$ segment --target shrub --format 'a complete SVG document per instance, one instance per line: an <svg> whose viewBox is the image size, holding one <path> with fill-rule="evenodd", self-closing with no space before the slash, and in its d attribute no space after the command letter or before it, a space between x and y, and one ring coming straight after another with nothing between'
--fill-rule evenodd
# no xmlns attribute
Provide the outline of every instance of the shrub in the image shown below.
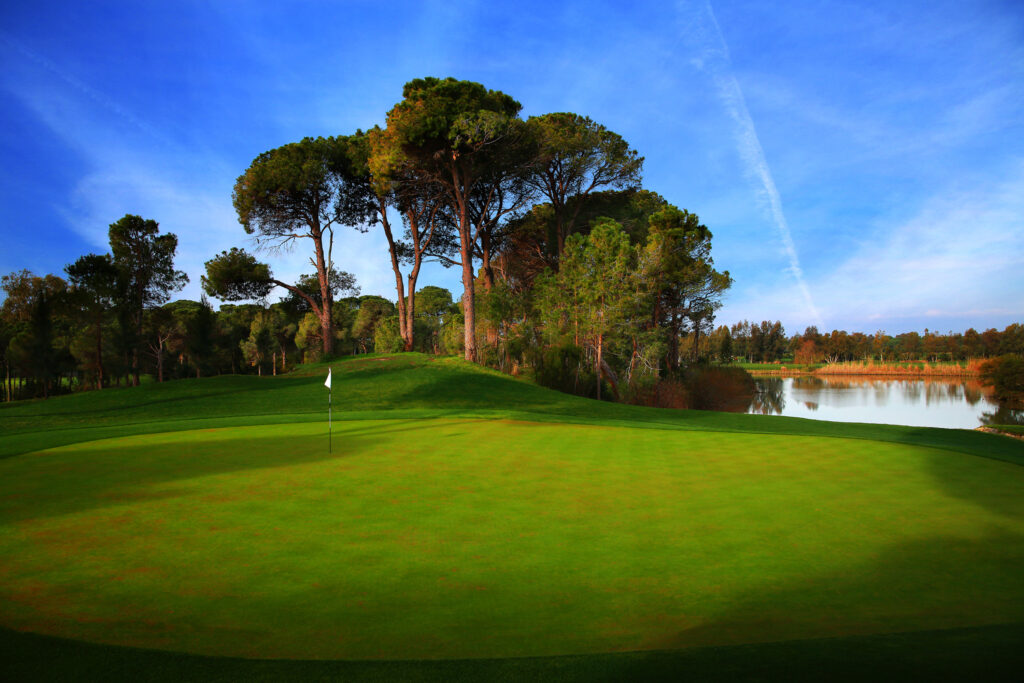
<svg viewBox="0 0 1024 683"><path fill-rule="evenodd" d="M756 392L756 384L752 376L745 370L739 367L699 366L687 372L686 387L689 396L690 408L705 410L736 412L746 412Z"/></svg>
<svg viewBox="0 0 1024 683"><path fill-rule="evenodd" d="M396 353L404 350L404 340L402 339L399 327L399 321L397 317L391 316L380 320L377 324L374 330L374 351L378 353Z"/></svg>
<svg viewBox="0 0 1024 683"><path fill-rule="evenodd" d="M462 312L449 312L444 318L440 333L441 352L450 355L461 355L464 350L464 318Z"/></svg>
<svg viewBox="0 0 1024 683"><path fill-rule="evenodd" d="M997 396L1002 399L1024 399L1024 358L1014 355L1005 355L985 362L981 367L980 374L982 382L993 387Z"/></svg>
<svg viewBox="0 0 1024 683"><path fill-rule="evenodd" d="M593 388L595 382L594 373L582 364L582 349L568 342L562 345L555 345L544 348L540 355L540 362L536 367L536 380L540 385L566 393L588 396L594 393Z"/></svg>
<svg viewBox="0 0 1024 683"><path fill-rule="evenodd" d="M690 405L689 392L683 382L675 378L662 378L652 383L640 386L634 389L628 402L641 406L677 409L688 409Z"/></svg>

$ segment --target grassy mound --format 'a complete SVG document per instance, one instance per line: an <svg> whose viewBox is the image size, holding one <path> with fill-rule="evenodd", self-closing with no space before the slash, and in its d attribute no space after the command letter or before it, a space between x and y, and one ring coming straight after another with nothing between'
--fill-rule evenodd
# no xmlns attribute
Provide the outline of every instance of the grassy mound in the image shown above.
<svg viewBox="0 0 1024 683"><path fill-rule="evenodd" d="M659 409L599 402L549 390L454 358L440 358L413 353L390 356L359 356L332 363L334 382L333 402L335 420L456 417L502 418L535 421L665 429L843 437L885 441L945 449L1024 464L1024 447L993 435L963 430L827 422L787 417ZM55 446L127 435L213 427L325 421L328 391L322 386L328 366L320 363L281 377L226 376L145 385L129 390L112 390L58 397L53 399L0 405L0 458Z"/></svg>
<svg viewBox="0 0 1024 683"><path fill-rule="evenodd" d="M436 679L524 676L571 680L601 674L714 676L739 665L793 679L793 657L834 669L859 651L862 676L871 662L898 677L892 648L945 670L976 671L976 654L988 650L1010 664L1024 628L1024 497L1024 443L970 431L836 424L784 418L640 409L558 394L453 360L402 355L335 363L335 447L326 453L324 367L281 378L223 377L96 393L4 407L0 418L0 625L0 644L27 678L68 673L52 657L76 657L99 670L127 666L154 678L418 677ZM250 659L380 660L380 664L319 665L312 662L249 664Z"/></svg>

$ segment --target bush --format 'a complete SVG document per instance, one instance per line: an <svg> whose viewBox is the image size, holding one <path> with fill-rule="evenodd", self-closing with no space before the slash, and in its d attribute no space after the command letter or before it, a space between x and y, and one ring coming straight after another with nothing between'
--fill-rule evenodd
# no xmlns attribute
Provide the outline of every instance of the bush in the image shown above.
<svg viewBox="0 0 1024 683"><path fill-rule="evenodd" d="M689 369L680 377L667 377L659 379L652 383L635 388L628 402L649 407L724 411L729 412L747 412L758 389L752 376L744 369L733 366L698 366Z"/></svg>
<svg viewBox="0 0 1024 683"><path fill-rule="evenodd" d="M736 412L744 412L748 409L757 389L753 377L744 369L731 366L699 366L688 370L686 378L686 387L689 397L689 407L694 409Z"/></svg>
<svg viewBox="0 0 1024 683"><path fill-rule="evenodd" d="M462 313L458 312L449 312L444 318L440 332L441 352L450 355L462 355L464 351L464 318Z"/></svg>
<svg viewBox="0 0 1024 683"><path fill-rule="evenodd" d="M377 324L374 330L374 351L378 353L394 353L401 352L404 348L404 341L401 336L399 325L399 321L397 317L394 316L382 319Z"/></svg>
<svg viewBox="0 0 1024 683"><path fill-rule="evenodd" d="M628 402L641 406L677 409L687 409L691 407L689 392L685 384L677 378L662 378L650 384L636 388Z"/></svg>
<svg viewBox="0 0 1024 683"><path fill-rule="evenodd" d="M596 395L594 373L590 370L582 366L582 349L572 344L565 344L543 348L536 366L536 381L542 386L566 393L588 396Z"/></svg>
<svg viewBox="0 0 1024 683"><path fill-rule="evenodd" d="M1014 355L1005 355L986 362L980 367L980 377L982 382L993 387L998 398L1003 399L1024 399L1024 358Z"/></svg>

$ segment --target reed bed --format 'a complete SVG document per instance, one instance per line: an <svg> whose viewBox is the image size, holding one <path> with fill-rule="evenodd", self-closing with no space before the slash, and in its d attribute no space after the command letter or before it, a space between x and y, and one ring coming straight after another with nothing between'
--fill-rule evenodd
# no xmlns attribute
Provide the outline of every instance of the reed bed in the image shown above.
<svg viewBox="0 0 1024 683"><path fill-rule="evenodd" d="M983 361L979 359L966 360L968 361L931 363L922 361L914 362L883 363L871 361L858 361L833 363L814 370L814 374L823 375L861 375L906 376L921 377L925 376L952 377L971 377L979 375Z"/></svg>

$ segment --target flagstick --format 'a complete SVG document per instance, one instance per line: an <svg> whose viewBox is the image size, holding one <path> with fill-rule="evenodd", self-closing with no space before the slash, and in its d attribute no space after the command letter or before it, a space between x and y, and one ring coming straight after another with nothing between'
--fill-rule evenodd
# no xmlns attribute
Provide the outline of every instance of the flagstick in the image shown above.
<svg viewBox="0 0 1024 683"><path fill-rule="evenodd" d="M328 421L329 425L328 434L328 449L330 455L332 448L332 400L333 393L331 368L329 366L328 371L328 375L324 384L329 389L328 410Z"/></svg>

